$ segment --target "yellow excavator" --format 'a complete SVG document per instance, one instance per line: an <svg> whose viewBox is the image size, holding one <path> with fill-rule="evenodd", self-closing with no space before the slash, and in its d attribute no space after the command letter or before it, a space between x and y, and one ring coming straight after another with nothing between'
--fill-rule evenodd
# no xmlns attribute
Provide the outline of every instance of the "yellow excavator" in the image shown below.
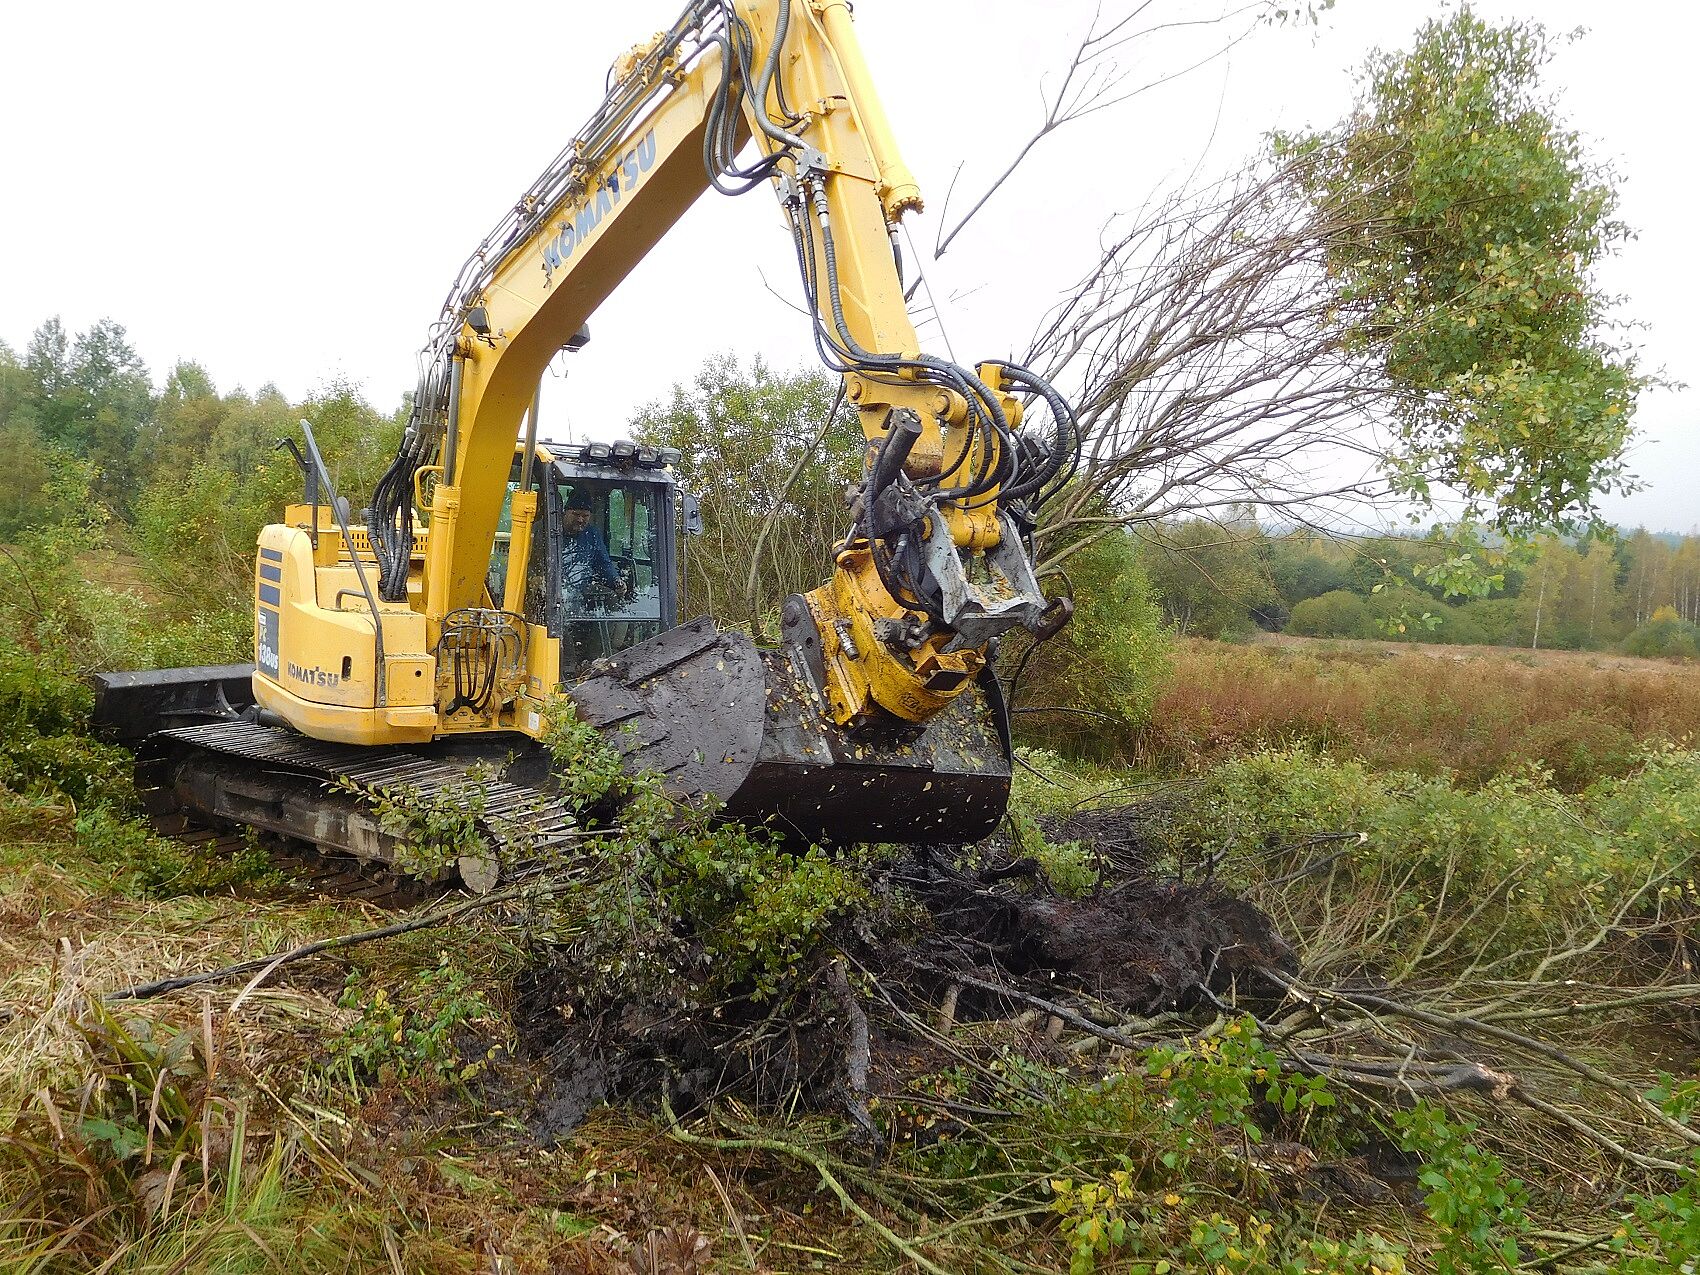
<svg viewBox="0 0 1700 1275"><path fill-rule="evenodd" d="M97 717L122 738L143 740L154 791L204 822L252 826L366 859L393 860L396 840L339 778L366 789L457 790L473 762L495 762L502 773L479 789L481 820L492 842L546 840L568 824L551 800L542 737L556 692L679 796L718 798L729 816L765 821L812 840L967 842L989 833L1006 809L1012 750L994 662L999 636L1019 627L1043 639L1068 620L1068 603L1042 595L1029 554L1037 511L1068 480L1079 455L1079 429L1068 403L1037 374L1004 360L967 368L921 351L907 308L897 225L922 197L895 144L843 0L694 0L673 26L616 60L603 104L464 264L432 330L401 448L360 516L338 494L308 425L291 449L304 474L304 496L257 540L254 665L103 675ZM816 345L866 436L866 461L826 585L785 600L778 648L676 616L681 526L692 512L669 453L627 442L557 446L537 439L538 382L557 353L584 345L591 313L707 189L737 196L764 186L775 192L792 240ZM488 881L495 857L461 863L463 875Z"/></svg>

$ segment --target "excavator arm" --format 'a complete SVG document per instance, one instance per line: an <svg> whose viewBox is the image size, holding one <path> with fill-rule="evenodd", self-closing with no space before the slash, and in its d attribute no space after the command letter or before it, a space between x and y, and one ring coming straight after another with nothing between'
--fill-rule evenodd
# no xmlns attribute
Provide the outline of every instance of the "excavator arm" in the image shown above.
<svg viewBox="0 0 1700 1275"><path fill-rule="evenodd" d="M375 500L371 535L387 600L405 599L419 470L436 472L420 594L429 642L439 643L448 617L517 601L487 598L485 579L515 444L547 364L583 328L589 316L704 191L776 190L790 230L821 356L840 375L868 442L869 461L852 534L837 550L831 583L786 605L786 640L803 653L834 723L851 727L883 715L923 723L974 681L986 664L988 644L1009 627L1051 623L1021 541L1039 500L1062 483L1074 442L1066 404L1030 372L997 362L972 371L922 353L906 307L896 243L898 220L921 205L920 190L902 162L861 53L845 0L696 0L673 27L620 59L604 105L467 262L451 291L429 348L407 440ZM1053 435L1043 446L1016 439L1023 406L1016 393L1041 396L1053 412ZM514 503L514 544L523 555L536 494L522 491ZM758 158L739 169L735 155L752 137Z"/></svg>

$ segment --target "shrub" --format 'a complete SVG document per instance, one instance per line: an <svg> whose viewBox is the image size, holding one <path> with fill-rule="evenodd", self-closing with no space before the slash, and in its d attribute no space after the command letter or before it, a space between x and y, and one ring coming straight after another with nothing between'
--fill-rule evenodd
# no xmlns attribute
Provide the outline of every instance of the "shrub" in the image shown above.
<svg viewBox="0 0 1700 1275"><path fill-rule="evenodd" d="M1683 619L1670 607L1662 607L1655 611L1649 620L1634 630L1624 642L1625 654L1647 658L1685 659L1700 658L1700 627Z"/></svg>
<svg viewBox="0 0 1700 1275"><path fill-rule="evenodd" d="M703 992L750 988L757 999L774 997L791 983L793 973L821 950L832 922L863 909L870 897L856 869L829 857L817 847L793 852L769 830L713 821L711 809L686 806L667 797L656 775L625 776L616 747L576 717L568 700L558 697L548 708L547 742L566 788L587 818L607 812L611 798L622 798L617 825L572 852L592 870L592 882L563 901L562 926L577 931L585 966L599 985L585 990L620 997L695 981Z"/></svg>
<svg viewBox="0 0 1700 1275"><path fill-rule="evenodd" d="M1360 764L1289 750L1259 752L1221 764L1174 799L1160 830L1172 853L1221 861L1225 872L1250 884L1273 883L1257 902L1275 911L1281 932L1303 936L1313 973L1337 953L1393 979L1500 961L1502 975L1525 970L1619 909L1655 909L1672 891L1682 894L1700 845L1700 753L1664 750L1641 754L1639 767L1626 776L1599 781L1577 796L1556 791L1541 772L1529 770L1501 776L1472 791L1440 779L1373 774ZM1320 876L1300 871L1321 857L1333 870ZM1333 906L1345 896L1355 900L1351 910Z"/></svg>
<svg viewBox="0 0 1700 1275"><path fill-rule="evenodd" d="M234 852L211 851L155 834L143 820L127 816L104 804L98 804L78 815L74 839L77 850L106 873L113 890L138 897L155 898L220 893L237 886L270 886L281 880L266 851L252 844Z"/></svg>
<svg viewBox="0 0 1700 1275"><path fill-rule="evenodd" d="M1293 608L1286 631L1302 636L1350 638L1370 637L1370 616L1363 599L1356 594L1343 590L1336 590L1298 602Z"/></svg>
<svg viewBox="0 0 1700 1275"><path fill-rule="evenodd" d="M1034 727L1035 743L1101 755L1125 745L1148 719L1167 670L1170 639L1129 535L1117 533L1105 537L1065 560L1076 606L1073 619L1054 640L1031 652L1011 651L1002 662L1006 677L1025 659L1015 696L1016 707L1027 710L1017 720L1021 725Z"/></svg>

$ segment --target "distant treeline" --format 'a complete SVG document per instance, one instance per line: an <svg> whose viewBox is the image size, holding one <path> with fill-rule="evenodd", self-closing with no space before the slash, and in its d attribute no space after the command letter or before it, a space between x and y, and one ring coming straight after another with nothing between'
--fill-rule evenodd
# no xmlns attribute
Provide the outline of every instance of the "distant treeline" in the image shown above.
<svg viewBox="0 0 1700 1275"><path fill-rule="evenodd" d="M1451 598L1426 578L1436 564L1459 552L1442 529L1425 536L1336 537L1305 531L1268 535L1249 515L1220 522L1197 521L1146 529L1139 553L1155 595L1176 630L1196 636L1234 636L1260 629L1317 637L1370 638L1552 649L1620 650L1637 656L1700 657L1700 537L1611 531L1571 539L1551 534L1509 557L1487 597Z"/></svg>
<svg viewBox="0 0 1700 1275"><path fill-rule="evenodd" d="M346 384L333 384L304 402L292 403L273 386L220 393L200 365L179 361L157 388L121 324L103 319L73 337L55 317L40 325L21 356L0 342L0 453L6 457L7 480L0 484L0 545L30 542L29 560L45 556L44 538L122 550L140 559L140 586L174 601L180 614L209 614L231 607L247 592L256 533L301 489L301 477L288 453L276 450L279 439L299 435L299 419L310 418L340 487L358 509L395 448L401 417L379 414Z"/></svg>

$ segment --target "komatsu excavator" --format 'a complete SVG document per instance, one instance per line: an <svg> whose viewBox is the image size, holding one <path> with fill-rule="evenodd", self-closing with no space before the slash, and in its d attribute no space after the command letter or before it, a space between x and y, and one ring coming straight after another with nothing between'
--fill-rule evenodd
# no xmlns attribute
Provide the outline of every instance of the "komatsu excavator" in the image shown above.
<svg viewBox="0 0 1700 1275"><path fill-rule="evenodd" d="M808 840L969 842L989 833L1006 809L1012 747L993 660L1000 635L1018 627L1045 638L1068 619L1068 604L1042 595L1029 556L1037 510L1068 480L1079 452L1071 408L1039 375L1005 360L967 368L921 351L907 308L897 225L922 203L871 82L845 0L694 0L674 25L616 61L604 103L465 263L430 335L405 437L362 517L351 517L304 422L304 499L259 535L255 580L255 665L104 675L96 715L122 737L146 738L155 788L207 823L249 825L368 859L395 859L396 840L347 788L455 789L474 760L498 762L502 775L480 789L481 822L496 851L516 830L533 844L567 825L550 799L543 737L556 692L678 796L718 798L729 816L768 822ZM826 585L783 602L781 646L767 649L702 619L676 624L679 493L671 456L626 442L564 448L537 441L538 382L558 352L584 344L590 314L708 188L735 196L765 186L775 192L792 240L816 344L867 438L866 463ZM460 866L487 885L495 856Z"/></svg>

